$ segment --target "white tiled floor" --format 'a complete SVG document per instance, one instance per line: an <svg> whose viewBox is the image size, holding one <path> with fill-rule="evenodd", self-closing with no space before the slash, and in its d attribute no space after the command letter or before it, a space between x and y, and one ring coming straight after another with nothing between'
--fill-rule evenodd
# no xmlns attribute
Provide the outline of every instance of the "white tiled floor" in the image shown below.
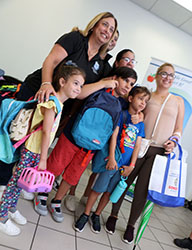
<svg viewBox="0 0 192 250"><path fill-rule="evenodd" d="M77 201L77 209L75 214L70 212L63 206L63 211L65 218L63 223L55 223L49 214L47 217L40 216L34 211L32 202L20 199L18 207L21 212L28 220L27 225L21 227L22 233L17 237L8 237L1 233L0 234L0 250L8 250L12 249L17 250L95 250L119 250L121 249L132 250L134 245L128 245L122 242L121 237L126 227L127 220L131 204L125 200L121 208L117 225L117 229L114 235L110 235L106 233L103 227L100 234L94 234L90 229L88 224L82 233L78 233L73 230L72 225L76 217L82 213L84 207ZM180 249L173 245L173 239L176 237L184 237L188 236L191 230L192 220L192 213L190 210L183 208L164 208L157 206L155 206L147 227L136 249L137 250L169 250ZM77 193L77 198L80 198L84 190L90 173L88 168L83 175L78 186ZM102 218L101 223L104 224L111 210L111 204L109 204L102 214ZM55 195L53 190L51 196Z"/></svg>

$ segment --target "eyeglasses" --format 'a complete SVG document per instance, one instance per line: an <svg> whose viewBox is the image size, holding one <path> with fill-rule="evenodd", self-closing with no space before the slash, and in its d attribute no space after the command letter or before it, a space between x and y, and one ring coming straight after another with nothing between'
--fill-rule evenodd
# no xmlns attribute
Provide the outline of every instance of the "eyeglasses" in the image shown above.
<svg viewBox="0 0 192 250"><path fill-rule="evenodd" d="M133 65L137 64L137 61L135 59L131 59L128 57L122 57L121 60L122 58L125 62L129 63L130 61Z"/></svg>
<svg viewBox="0 0 192 250"><path fill-rule="evenodd" d="M175 79L175 75L172 73L168 74L167 72L161 71L163 72L159 72L158 75L161 75L162 78L167 78L168 76L170 80L171 80Z"/></svg>

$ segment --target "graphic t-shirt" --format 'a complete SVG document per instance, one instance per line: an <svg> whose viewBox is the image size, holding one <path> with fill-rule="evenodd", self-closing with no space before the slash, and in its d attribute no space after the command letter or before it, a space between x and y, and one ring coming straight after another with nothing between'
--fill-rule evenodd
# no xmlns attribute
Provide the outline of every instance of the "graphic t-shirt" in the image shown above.
<svg viewBox="0 0 192 250"><path fill-rule="evenodd" d="M121 159L118 163L119 168L120 167L123 165L129 165L131 158L135 145L136 141L138 136L145 137L144 124L143 122L139 122L138 124L133 124L131 121L131 116L127 110L122 112L120 117L118 127L119 125L119 132L117 141L117 145L120 146L120 142L123 126L124 123L126 126L125 132L124 145L125 153L122 153L122 155ZM124 116L123 113L123 112L125 112ZM125 116L126 118L126 119L124 118Z"/></svg>

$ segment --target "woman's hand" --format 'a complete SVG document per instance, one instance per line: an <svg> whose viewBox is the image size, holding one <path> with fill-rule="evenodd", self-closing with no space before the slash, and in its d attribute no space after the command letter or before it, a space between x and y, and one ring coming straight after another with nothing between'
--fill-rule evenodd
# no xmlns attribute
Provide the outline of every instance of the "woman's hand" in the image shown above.
<svg viewBox="0 0 192 250"><path fill-rule="evenodd" d="M136 124L140 122L144 121L144 115L140 110L137 114L133 115L131 115L131 120L133 124Z"/></svg>
<svg viewBox="0 0 192 250"><path fill-rule="evenodd" d="M38 99L38 103L44 102L49 100L49 97L51 94L56 95L56 93L52 85L50 84L46 84L42 86L41 86L37 93L36 92L35 99Z"/></svg>
<svg viewBox="0 0 192 250"><path fill-rule="evenodd" d="M175 143L173 141L169 140L168 140L164 143L163 147L164 145L165 150L165 154L169 154L172 153L173 150L175 146Z"/></svg>

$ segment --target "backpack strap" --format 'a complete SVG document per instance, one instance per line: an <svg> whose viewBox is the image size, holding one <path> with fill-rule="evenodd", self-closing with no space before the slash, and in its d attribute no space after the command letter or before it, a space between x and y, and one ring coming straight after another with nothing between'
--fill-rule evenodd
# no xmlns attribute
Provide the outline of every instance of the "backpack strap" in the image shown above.
<svg viewBox="0 0 192 250"><path fill-rule="evenodd" d="M38 131L42 129L43 126L41 124L39 127L24 137L20 140L14 144L13 145L14 148L16 149L20 146L27 140L29 136Z"/></svg>
<svg viewBox="0 0 192 250"><path fill-rule="evenodd" d="M122 111L123 119L123 125L121 137L120 141L120 145L121 153L125 153L124 145L124 141L126 133L125 134L126 127L127 115L127 111L125 110Z"/></svg>
<svg viewBox="0 0 192 250"><path fill-rule="evenodd" d="M61 111L61 106L60 106L58 98L55 96L50 96L49 99L50 100L54 101L56 105L57 111L57 116Z"/></svg>
<svg viewBox="0 0 192 250"><path fill-rule="evenodd" d="M88 151L83 160L81 164L82 167L85 167L88 159L92 151L93 150L88 150ZM83 148L80 149L83 150Z"/></svg>
<svg viewBox="0 0 192 250"><path fill-rule="evenodd" d="M113 97L114 95L114 89L109 88L107 89L106 90L107 93L111 93Z"/></svg>
<svg viewBox="0 0 192 250"><path fill-rule="evenodd" d="M42 129L43 126L41 124L38 128L37 126L37 129L34 130L30 133L14 144L13 143L13 147L17 149L17 148L25 142L29 137L30 136L34 133ZM57 118L57 115L61 112L61 108L59 103L59 99L58 101L57 97L53 96L51 96L50 95L49 100L53 100L54 101L56 105L57 111L58 112L56 116ZM55 119L54 122L56 119L55 117Z"/></svg>

